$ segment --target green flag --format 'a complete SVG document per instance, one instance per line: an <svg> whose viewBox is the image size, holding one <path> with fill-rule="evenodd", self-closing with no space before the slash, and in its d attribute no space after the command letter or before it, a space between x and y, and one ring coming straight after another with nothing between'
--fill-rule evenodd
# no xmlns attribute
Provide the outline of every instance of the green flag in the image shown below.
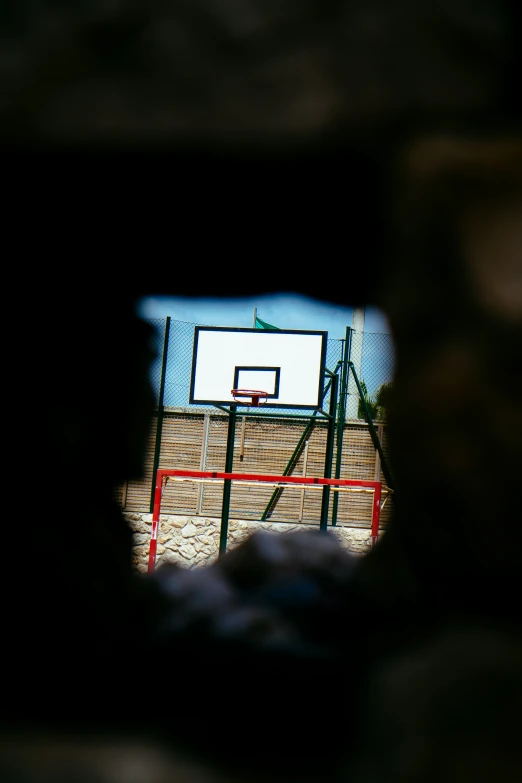
<svg viewBox="0 0 522 783"><path fill-rule="evenodd" d="M255 320L255 328L258 329L277 330L281 330L277 327L266 322L261 319L256 315Z"/></svg>

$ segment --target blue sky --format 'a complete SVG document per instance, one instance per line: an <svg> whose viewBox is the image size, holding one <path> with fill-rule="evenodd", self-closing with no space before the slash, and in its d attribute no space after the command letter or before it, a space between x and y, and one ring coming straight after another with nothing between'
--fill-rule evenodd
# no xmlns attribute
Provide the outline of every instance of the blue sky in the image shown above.
<svg viewBox="0 0 522 783"><path fill-rule="evenodd" d="M328 331L328 338L340 339L345 337L346 327L352 325L353 307L345 307L297 295L287 293L266 295L249 298L221 299L169 297L147 297L141 300L138 310L140 317L154 319L169 316L173 319L206 326L219 326L252 328L255 308L259 318L281 329L312 330ZM365 332L391 334L385 315L376 308L366 308L365 317Z"/></svg>

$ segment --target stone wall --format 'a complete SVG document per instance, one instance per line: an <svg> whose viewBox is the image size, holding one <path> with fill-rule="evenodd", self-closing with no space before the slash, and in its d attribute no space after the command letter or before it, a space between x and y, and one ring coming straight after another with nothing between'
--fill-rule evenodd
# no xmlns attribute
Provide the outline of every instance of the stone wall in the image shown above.
<svg viewBox="0 0 522 783"><path fill-rule="evenodd" d="M211 563L217 558L221 523L221 519L195 516L162 515L159 522L156 567L162 562L175 562L187 568L203 566ZM149 552L152 514L143 513L126 513L125 517L133 530L134 540L134 566L141 573L147 572ZM232 548L255 531L261 529L278 534L311 528L310 524L294 524L258 522L230 519L228 527L228 547ZM370 529L344 526L337 526L328 528L349 551L360 554L369 550L371 542Z"/></svg>

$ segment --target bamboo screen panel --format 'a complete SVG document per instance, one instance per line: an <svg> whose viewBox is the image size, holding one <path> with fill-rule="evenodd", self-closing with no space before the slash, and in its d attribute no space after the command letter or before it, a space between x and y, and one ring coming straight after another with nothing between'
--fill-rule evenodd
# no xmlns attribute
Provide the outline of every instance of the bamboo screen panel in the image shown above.
<svg viewBox="0 0 522 783"><path fill-rule="evenodd" d="M328 421L318 417L306 419L264 418L259 416L237 415L234 441L233 472L324 477ZM158 467L164 468L225 471L225 466L229 419L226 413L204 414L167 412L162 422L161 441ZM232 482L229 517L243 519L309 523L318 526L320 519L323 490L286 486L281 490L262 484L253 486ZM220 518L222 508L223 482L168 481L162 500L162 514L199 515ZM384 481L379 458L365 423L347 423L342 432L342 455L339 478ZM147 513L150 508L156 429L154 422L147 451L144 480L132 482L118 491L118 499L127 512ZM369 528L371 522L372 492L337 492L337 523ZM339 446L336 435L333 453L332 477L335 475ZM388 519L391 504L387 502L380 518L384 525ZM386 455L386 427L380 425L379 434ZM329 504L331 518L335 492L331 489Z"/></svg>

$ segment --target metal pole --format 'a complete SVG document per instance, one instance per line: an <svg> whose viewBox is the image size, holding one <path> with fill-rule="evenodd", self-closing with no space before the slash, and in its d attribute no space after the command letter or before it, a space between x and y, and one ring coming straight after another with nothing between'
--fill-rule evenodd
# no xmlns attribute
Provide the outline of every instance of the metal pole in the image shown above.
<svg viewBox="0 0 522 783"><path fill-rule="evenodd" d="M152 481L149 512L153 514L155 492L156 474L159 466L161 447L161 442L164 406L164 395L166 375L168 348L171 318L167 315L165 326L162 359L162 363L158 404L156 433L152 473Z"/></svg>
<svg viewBox="0 0 522 783"><path fill-rule="evenodd" d="M200 469L205 471L207 455L209 435L210 421L210 417L208 413L204 413L204 428L202 444L202 450L200 462ZM196 514L200 516L203 503L203 484L198 484L198 491L196 507Z"/></svg>
<svg viewBox="0 0 522 783"><path fill-rule="evenodd" d="M301 491L300 505L298 517L298 522L302 522L303 518L304 505L305 491L305 487ZM304 451L303 466L303 476L306 477L307 473L307 466L309 445L308 440L305 445Z"/></svg>
<svg viewBox="0 0 522 783"><path fill-rule="evenodd" d="M316 421L315 417L318 411L314 411L313 416L307 424L304 431L301 436L299 441L282 474L283 475L289 475L296 465L298 460L307 444L309 436ZM272 511L282 492L282 488L277 488L273 493L261 517L261 521L266 521L268 516Z"/></svg>
<svg viewBox="0 0 522 783"><path fill-rule="evenodd" d="M241 432L240 449L240 453L239 458L242 462L244 458L245 442L246 420L246 416L242 416Z"/></svg>
<svg viewBox="0 0 522 783"><path fill-rule="evenodd" d="M370 434L374 445L379 454L381 461L381 468L387 484L390 489L393 489L393 481L390 474L386 459L371 416L367 405L366 400L354 367L353 362L349 361L349 367L352 371L353 375L365 413L366 420L369 427ZM392 495L392 499L394 499L394 495Z"/></svg>
<svg viewBox="0 0 522 783"><path fill-rule="evenodd" d="M351 361L352 347L352 340L353 328L349 327L346 327L346 333L345 338L346 336L347 344L346 357L347 363Z"/></svg>
<svg viewBox="0 0 522 783"><path fill-rule="evenodd" d="M335 478L339 478L341 473L344 427L346 420L346 403L348 379L348 358L350 347L350 342L351 328L346 326L346 334L345 339L342 343L341 358L341 372L340 389L339 412L337 423L337 443L335 473ZM334 493L332 512L332 525L335 526L337 522L337 518L339 497L339 492Z"/></svg>
<svg viewBox="0 0 522 783"><path fill-rule="evenodd" d="M219 545L219 556L225 553L227 544L228 532L228 525L230 504L231 484L231 479L224 479L220 536ZM229 410L229 416L225 468L225 473L231 473L233 470L233 460L237 405L236 403L231 403Z"/></svg>
<svg viewBox="0 0 522 783"><path fill-rule="evenodd" d="M331 478L333 458L336 418L335 418L337 403L339 377L335 374L331 379L330 405L326 448L324 478ZM323 491L320 522L320 529L325 531L327 529L330 486L325 484Z"/></svg>

